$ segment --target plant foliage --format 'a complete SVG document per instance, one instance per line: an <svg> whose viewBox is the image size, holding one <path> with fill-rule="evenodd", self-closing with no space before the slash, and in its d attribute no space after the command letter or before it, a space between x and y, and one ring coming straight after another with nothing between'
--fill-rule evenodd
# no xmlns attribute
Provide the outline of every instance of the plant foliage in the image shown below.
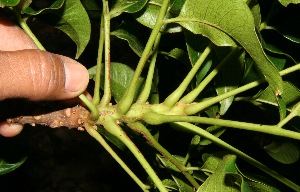
<svg viewBox="0 0 300 192"><path fill-rule="evenodd" d="M77 45L76 59L82 54L91 39L91 23L100 26L100 34L97 65L89 69L91 79L95 81L93 100L89 101L84 95L79 96L89 109L87 118L84 123L86 131L105 148L143 191L255 191L277 191L289 189L300 191L300 181L291 168L291 175L284 176L279 173L283 170L269 167L275 162L283 165L299 166L299 106L300 97L298 75L300 67L298 54L300 39L299 31L292 21L297 15L300 1L276 0L267 2L256 0L216 0L212 1L198 0L125 0L103 1L56 0L51 6L36 10L32 8L29 0L22 10L18 1L7 1L1 0L0 5L10 10L20 19L20 24L29 35L34 36L27 26L25 18L36 18L54 26L68 35ZM147 173L148 178L136 175L132 171L112 149L110 145L115 145L124 150L125 146L130 150ZM178 130L182 132L177 138L179 143L184 145L186 136L191 141L188 149L180 150L171 153L161 145L161 139L172 144L171 135L176 134ZM114 49L112 40L129 43L118 53L118 57L131 57L124 61L120 60L110 61ZM0 174L8 173L24 162L9 164L4 161L0 166ZM149 159L144 157L144 151L150 146L154 148ZM160 132L164 132L166 127L170 128L167 134L169 138L160 137ZM262 135L258 141L252 138L255 132ZM260 155L250 152L253 144ZM254 167L262 172L254 171ZM133 58L138 57L138 62Z"/></svg>

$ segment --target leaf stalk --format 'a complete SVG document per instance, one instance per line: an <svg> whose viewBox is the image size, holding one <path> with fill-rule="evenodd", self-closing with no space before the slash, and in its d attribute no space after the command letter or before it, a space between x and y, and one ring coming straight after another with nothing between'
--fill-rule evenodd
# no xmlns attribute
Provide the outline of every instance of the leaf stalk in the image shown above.
<svg viewBox="0 0 300 192"><path fill-rule="evenodd" d="M155 43L156 38L160 31L164 23L163 22L165 16L167 12L169 4L169 0L163 0L158 16L157 20L148 40L148 41L144 50L137 66L133 77L130 84L123 97L118 104L117 109L121 114L125 114L129 109L132 104L136 89L136 85L138 80L145 65L149 57L153 47L154 41Z"/></svg>

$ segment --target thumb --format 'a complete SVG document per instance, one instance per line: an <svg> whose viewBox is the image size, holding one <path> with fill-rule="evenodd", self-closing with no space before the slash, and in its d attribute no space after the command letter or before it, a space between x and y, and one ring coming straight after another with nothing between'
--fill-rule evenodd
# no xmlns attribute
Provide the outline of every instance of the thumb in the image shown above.
<svg viewBox="0 0 300 192"><path fill-rule="evenodd" d="M79 63L69 58L60 55L52 54L48 52L34 49L26 49L28 50L12 51L0 51L0 100L11 98L25 98L31 100L59 100L72 98L77 96L85 90L89 81L87 69Z"/></svg>

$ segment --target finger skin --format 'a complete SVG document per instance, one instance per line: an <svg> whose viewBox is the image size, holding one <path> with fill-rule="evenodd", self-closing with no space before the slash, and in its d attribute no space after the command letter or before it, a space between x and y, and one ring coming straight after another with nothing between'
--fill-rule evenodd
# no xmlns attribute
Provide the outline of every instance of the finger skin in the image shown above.
<svg viewBox="0 0 300 192"><path fill-rule="evenodd" d="M5 51L12 51L26 49L35 49L37 48L35 44L32 40L23 30L8 19L5 15L0 13L0 33L1 37L0 44L0 50Z"/></svg>
<svg viewBox="0 0 300 192"><path fill-rule="evenodd" d="M4 52L0 52L0 91L1 89L0 100L8 98L23 98L36 101L41 100L59 100L72 98L77 96L84 91L88 83L88 72L82 65L69 58L38 50L19 50L21 51ZM68 76L66 70L68 67ZM69 71L71 68L72 72Z"/></svg>
<svg viewBox="0 0 300 192"><path fill-rule="evenodd" d="M22 125L16 124L8 124L4 122L2 123L0 123L0 135L7 137L12 137L17 135L22 131L23 127Z"/></svg>
<svg viewBox="0 0 300 192"><path fill-rule="evenodd" d="M12 22L0 11L0 33L1 37L0 44L0 101L9 98L26 98L30 100L47 100L66 99L75 97L85 90L88 83L88 74L86 69L80 64L69 58L53 54L31 49L37 49L36 45L24 31ZM7 137L11 137L20 133L23 127L17 124L8 124L3 121L0 125L0 135ZM30 49L32 50L18 51L25 49ZM66 71L70 73L66 76ZM73 75L70 76L71 71Z"/></svg>

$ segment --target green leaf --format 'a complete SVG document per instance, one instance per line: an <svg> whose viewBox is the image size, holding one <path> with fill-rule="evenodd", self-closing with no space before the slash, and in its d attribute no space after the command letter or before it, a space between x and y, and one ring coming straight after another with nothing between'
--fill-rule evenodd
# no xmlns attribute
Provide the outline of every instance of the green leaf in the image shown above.
<svg viewBox="0 0 300 192"><path fill-rule="evenodd" d="M170 7L169 11L172 15L176 15L177 16L180 12L181 9L185 2L185 0L171 0L170 3Z"/></svg>
<svg viewBox="0 0 300 192"><path fill-rule="evenodd" d="M217 94L220 95L224 94L237 88L240 84L242 77L243 73L244 65L245 54L243 52L239 57L235 57L229 60L227 64L222 68L218 75L215 79L215 85ZM227 111L231 105L234 99L234 96L232 96L220 101L220 112L219 110L220 115L224 115ZM227 50L226 53L228 53Z"/></svg>
<svg viewBox="0 0 300 192"><path fill-rule="evenodd" d="M282 5L286 7L287 6L290 4L299 4L300 2L300 0L278 0Z"/></svg>
<svg viewBox="0 0 300 192"><path fill-rule="evenodd" d="M3 175L12 171L18 168L19 167L26 161L27 157L23 157L22 159L15 163L11 163L4 160L5 159L0 159L0 175Z"/></svg>
<svg viewBox="0 0 300 192"><path fill-rule="evenodd" d="M130 83L133 76L134 72L130 67L124 64L115 62L111 62L111 89L112 95L117 102L122 98L126 90ZM138 91L136 91L135 99L137 99L139 92L143 86L144 78L140 77L136 86ZM94 78L96 74L96 65L88 70L89 72L90 78ZM104 69L102 69L101 72L101 86L103 89L104 75Z"/></svg>
<svg viewBox="0 0 300 192"><path fill-rule="evenodd" d="M260 8L259 4L257 0L248 0L247 3L251 11L253 16L256 29L259 29L261 22L261 15Z"/></svg>
<svg viewBox="0 0 300 192"><path fill-rule="evenodd" d="M190 61L189 63L189 58L187 53L181 49L179 48L175 48L173 49L169 52L160 52L160 54L163 54L167 56L175 59L181 62L186 65L189 65Z"/></svg>
<svg viewBox="0 0 300 192"><path fill-rule="evenodd" d="M123 13L123 12L134 13L139 11L146 5L148 0L116 0L116 2L114 3L112 8L110 12L111 18L116 17Z"/></svg>
<svg viewBox="0 0 300 192"><path fill-rule="evenodd" d="M42 13L48 10L54 9L52 10L54 10L62 8L64 4L65 0L56 0L56 1L52 3L49 7L39 10L35 10L29 6L27 6L24 10L23 9L21 13L24 14L33 15L37 15Z"/></svg>
<svg viewBox="0 0 300 192"><path fill-rule="evenodd" d="M266 79L276 94L281 94L283 89L282 80L277 70L265 54L255 31L255 25L253 16L247 5L243 1L237 0L216 0L212 1L200 0L187 0L184 5L179 16L173 20L195 34L201 34L208 37L212 42L219 46L236 46L235 40L236 41L241 44L244 48L254 60L264 75Z"/></svg>
<svg viewBox="0 0 300 192"><path fill-rule="evenodd" d="M103 3L97 0L81 0L81 2L88 14L91 19L93 18L97 19L101 18L101 16L102 10L100 6Z"/></svg>
<svg viewBox="0 0 300 192"><path fill-rule="evenodd" d="M228 192L232 192L237 191L235 192L240 192L240 187L237 183L237 180L242 180L241 176L237 174L237 170L235 164L236 156L234 155L225 155L221 161L216 168L212 175L210 175L204 183L198 188L197 192L206 192L217 191Z"/></svg>
<svg viewBox="0 0 300 192"><path fill-rule="evenodd" d="M276 98L279 112L280 116L280 121L284 119L286 116L286 105L281 96L277 96Z"/></svg>
<svg viewBox="0 0 300 192"><path fill-rule="evenodd" d="M137 21L141 23L143 25L152 29L154 26L156 22L161 6L161 0L151 0L142 10L138 12L133 14L133 15ZM166 26L161 27L164 29L164 32L174 33L177 32L181 32L182 28L177 24L170 24ZM168 18L172 18L172 16L169 11L165 16L166 20Z"/></svg>
<svg viewBox="0 0 300 192"><path fill-rule="evenodd" d="M128 148L126 146L126 145L120 141L117 137L108 132L104 127L100 125L97 130L101 135L106 136L104 137L108 140L121 150L123 151Z"/></svg>
<svg viewBox="0 0 300 192"><path fill-rule="evenodd" d="M184 30L184 34L186 42L186 45L190 61L192 65L193 66L197 61L206 47L209 42L210 41L206 38L200 35L196 35L187 30ZM212 61L210 57L211 56L209 56L202 65L199 70L199 71L196 75L196 85L198 85L208 73L212 65Z"/></svg>
<svg viewBox="0 0 300 192"><path fill-rule="evenodd" d="M120 28L110 33L113 35L119 38L127 41L131 49L139 56L141 56L144 49L144 46L138 38L139 34L138 35L139 31L135 30L136 28L136 26L129 22L124 22L120 27Z"/></svg>
<svg viewBox="0 0 300 192"><path fill-rule="evenodd" d="M282 95L281 96L286 105L287 110L292 110L293 106L300 101L300 91L295 86L288 82L283 82L284 87L284 91ZM276 106L278 105L276 98L273 94L271 89L268 87L263 91L258 94L259 95L254 96L255 100L259 102L270 104Z"/></svg>
<svg viewBox="0 0 300 192"><path fill-rule="evenodd" d="M290 164L295 162L299 160L299 150L298 146L294 143L287 141L273 141L272 143L264 147L264 148L269 155L274 159L284 164Z"/></svg>
<svg viewBox="0 0 300 192"><path fill-rule="evenodd" d="M172 164L169 160L161 156L158 156L159 159L162 163L170 172L172 176L172 177L176 183L178 187L179 191L186 192L194 192L193 186L192 188L186 180L186 179L177 168L176 166ZM175 158L181 162L182 162L184 158L176 156Z"/></svg>
<svg viewBox="0 0 300 192"><path fill-rule="evenodd" d="M77 47L76 58L77 58L81 55L88 43L90 39L91 30L91 26L90 21L88 15L80 1L81 0L65 0L64 6L61 9L55 10L54 9L46 10L48 16L43 20L53 25L57 28L61 30L65 33L76 43ZM50 14L50 18L48 14Z"/></svg>
<svg viewBox="0 0 300 192"><path fill-rule="evenodd" d="M238 166L236 167L240 175L241 174L244 178L245 182L247 182L252 192L281 192L275 186L275 184L271 182L272 181L260 175L252 174L241 172L241 171L238 167ZM244 191L247 192L249 191Z"/></svg>
<svg viewBox="0 0 300 192"><path fill-rule="evenodd" d="M257 68L253 59L249 57L246 57L245 60L245 68L243 77L242 82L241 84L244 85L260 79L264 77L263 76L259 70Z"/></svg>
<svg viewBox="0 0 300 192"><path fill-rule="evenodd" d="M18 5L18 2L19 4L20 0L0 0L0 7L2 8L6 6L8 6L12 7Z"/></svg>
<svg viewBox="0 0 300 192"><path fill-rule="evenodd" d="M225 131L226 129L224 127L218 126L211 126L207 128L206 131L212 134L216 137L220 137ZM205 145L208 145L212 143L211 141L204 138L198 143L203 146Z"/></svg>
<svg viewBox="0 0 300 192"><path fill-rule="evenodd" d="M177 192L178 188L176 184L173 180L169 179L164 179L162 182L163 184L166 188L172 190L170 191L175 190L176 190Z"/></svg>

